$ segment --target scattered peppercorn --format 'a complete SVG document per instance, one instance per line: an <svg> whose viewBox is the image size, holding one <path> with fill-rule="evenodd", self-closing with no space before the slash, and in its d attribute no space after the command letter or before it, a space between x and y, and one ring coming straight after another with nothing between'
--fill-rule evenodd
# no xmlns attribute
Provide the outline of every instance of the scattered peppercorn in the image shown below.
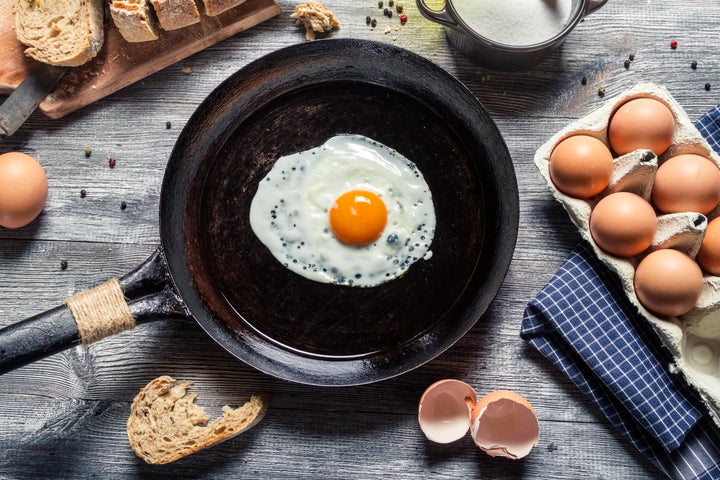
<svg viewBox="0 0 720 480"><path fill-rule="evenodd" d="M388 3L389 7L393 7L394 5L394 0L389 0Z"/></svg>
<svg viewBox="0 0 720 480"><path fill-rule="evenodd" d="M82 189L80 192L80 198L85 198L87 194L86 190Z"/></svg>
<svg viewBox="0 0 720 480"><path fill-rule="evenodd" d="M588 81L587 77L583 76L581 80L581 84L583 85L587 85Z"/></svg>
<svg viewBox="0 0 720 480"><path fill-rule="evenodd" d="M166 121L166 129L171 129L171 125L172 126L170 121Z"/></svg>
<svg viewBox="0 0 720 480"><path fill-rule="evenodd" d="M383 1L378 1L378 8L383 8Z"/></svg>
<svg viewBox="0 0 720 480"><path fill-rule="evenodd" d="M92 152L91 148L89 147L85 147L84 154L85 152L85 157L88 158L91 156Z"/></svg>
<svg viewBox="0 0 720 480"><path fill-rule="evenodd" d="M402 25L405 25L407 22L408 18L406 14L400 14L399 18Z"/></svg>
<svg viewBox="0 0 720 480"><path fill-rule="evenodd" d="M624 65L625 69L629 69L630 65L630 60L625 60Z"/></svg>
<svg viewBox="0 0 720 480"><path fill-rule="evenodd" d="M387 8L386 7L383 11L383 13L386 17L387 16L389 11L391 11Z"/></svg>
<svg viewBox="0 0 720 480"><path fill-rule="evenodd" d="M124 201L122 201L120 205L121 210L125 210L127 207L127 203Z"/></svg>
<svg viewBox="0 0 720 480"><path fill-rule="evenodd" d="M697 65L698 65L697 61L693 60L690 65L693 70L697 69Z"/></svg>
<svg viewBox="0 0 720 480"><path fill-rule="evenodd" d="M679 43L675 40L672 40L670 43L670 48L674 50L675 49L677 48L678 44Z"/></svg>
<svg viewBox="0 0 720 480"><path fill-rule="evenodd" d="M371 27L374 28L376 27L377 23L376 19L372 19L371 22Z"/></svg>
<svg viewBox="0 0 720 480"><path fill-rule="evenodd" d="M61 270L66 270L68 266L68 264L67 260L63 259L60 262L60 266Z"/></svg>
<svg viewBox="0 0 720 480"><path fill-rule="evenodd" d="M600 87L598 91L598 95L601 97L603 97L605 95L606 91L605 87Z"/></svg>
<svg viewBox="0 0 720 480"><path fill-rule="evenodd" d="M706 83L705 85L705 89L706 91L710 91L711 89L711 85L710 83Z"/></svg>
<svg viewBox="0 0 720 480"><path fill-rule="evenodd" d="M635 56L634 53L629 54L629 57L628 57L630 61L634 61Z"/></svg>
<svg viewBox="0 0 720 480"><path fill-rule="evenodd" d="M397 13L402 13L404 8L404 7L403 3L399 2L398 2L396 6L396 9Z"/></svg>
<svg viewBox="0 0 720 480"><path fill-rule="evenodd" d="M388 18L392 18L393 14L392 10L390 10L388 9L386 14Z"/></svg>
<svg viewBox="0 0 720 480"><path fill-rule="evenodd" d="M113 157L109 157L108 162L108 164L110 168L114 168L116 164L116 159Z"/></svg>
<svg viewBox="0 0 720 480"><path fill-rule="evenodd" d="M367 16L366 19L366 24L369 25L370 25L371 21L371 17L369 16Z"/></svg>

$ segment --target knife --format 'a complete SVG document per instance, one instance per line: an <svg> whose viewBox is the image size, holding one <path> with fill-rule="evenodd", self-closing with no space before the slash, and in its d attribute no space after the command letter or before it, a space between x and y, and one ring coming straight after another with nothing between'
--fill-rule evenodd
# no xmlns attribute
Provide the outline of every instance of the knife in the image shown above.
<svg viewBox="0 0 720 480"><path fill-rule="evenodd" d="M0 106L0 137L13 135L56 85L66 71L68 67L61 67L40 63L36 69L12 92Z"/></svg>

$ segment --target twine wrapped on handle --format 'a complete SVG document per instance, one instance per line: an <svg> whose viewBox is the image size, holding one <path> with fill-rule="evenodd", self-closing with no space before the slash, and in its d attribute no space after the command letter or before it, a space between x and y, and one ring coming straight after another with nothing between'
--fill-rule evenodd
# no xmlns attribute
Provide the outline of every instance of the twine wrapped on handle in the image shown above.
<svg viewBox="0 0 720 480"><path fill-rule="evenodd" d="M94 288L76 295L67 299L65 303L75 319L83 344L89 344L120 332L134 328L135 322L117 279L112 279Z"/></svg>

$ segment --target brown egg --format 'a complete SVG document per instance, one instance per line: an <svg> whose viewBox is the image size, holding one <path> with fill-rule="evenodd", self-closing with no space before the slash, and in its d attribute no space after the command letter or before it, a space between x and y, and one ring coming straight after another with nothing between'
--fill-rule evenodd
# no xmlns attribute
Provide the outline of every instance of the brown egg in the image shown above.
<svg viewBox="0 0 720 480"><path fill-rule="evenodd" d="M672 112L665 104L658 100L651 98L635 98L621 105L611 117L608 127L608 139L612 148L617 154L622 155L640 149L649 149L659 156L670 146L674 134L675 124Z"/></svg>
<svg viewBox="0 0 720 480"><path fill-rule="evenodd" d="M673 249L662 249L651 253L640 262L636 269L634 281L635 292L642 305L650 311L660 316L671 317L682 315L688 312L697 302L703 290L703 277L701 269L695 261L683 253Z"/></svg>
<svg viewBox="0 0 720 480"><path fill-rule="evenodd" d="M43 209L47 195L48 187L45 173L41 165L31 156L18 152L11 152L0 155L0 226L8 228L17 228L25 226L34 220Z"/></svg>
<svg viewBox="0 0 720 480"><path fill-rule="evenodd" d="M602 192L609 184L613 169L613 160L611 152L603 142L593 137L586 135L575 135L561 141L552 151L549 164L549 171L552 181L559 190L567 195L577 198L585 199Z"/></svg>
<svg viewBox="0 0 720 480"><path fill-rule="evenodd" d="M720 201L720 169L708 158L694 154L683 154L671 158L661 164L656 173L652 193L652 201L659 210L665 213L694 212L706 214L713 210Z"/></svg>
<svg viewBox="0 0 720 480"><path fill-rule="evenodd" d="M636 255L647 249L651 244L657 229L657 220L654 209L647 201L638 195L627 192L617 192L604 197L592 210L589 223L591 236L598 246L607 253L620 257L628 257Z"/></svg>
<svg viewBox="0 0 720 480"><path fill-rule="evenodd" d="M713 275L720 276L720 216L709 222L701 246L697 255L696 260L705 271Z"/></svg>

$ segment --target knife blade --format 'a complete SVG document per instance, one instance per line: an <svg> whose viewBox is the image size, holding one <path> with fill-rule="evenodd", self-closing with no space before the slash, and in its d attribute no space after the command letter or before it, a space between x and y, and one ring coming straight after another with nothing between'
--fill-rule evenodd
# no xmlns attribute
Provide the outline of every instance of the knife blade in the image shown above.
<svg viewBox="0 0 720 480"><path fill-rule="evenodd" d="M40 63L36 69L13 91L0 106L0 137L5 137L14 134L55 86L66 72L67 67L61 67Z"/></svg>

